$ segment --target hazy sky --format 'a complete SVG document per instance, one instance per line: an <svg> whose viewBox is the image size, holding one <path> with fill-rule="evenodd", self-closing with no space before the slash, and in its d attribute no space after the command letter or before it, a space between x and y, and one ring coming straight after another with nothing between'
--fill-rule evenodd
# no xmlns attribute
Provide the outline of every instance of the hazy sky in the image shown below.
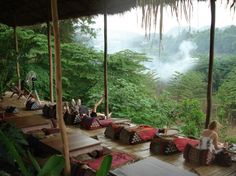
<svg viewBox="0 0 236 176"><path fill-rule="evenodd" d="M144 34L145 30L141 28L141 11L136 9L134 9L121 15L109 15L108 18L108 30L111 31L126 31L140 33ZM194 9L192 13L190 25L195 28L199 28L207 26L211 25L210 24L210 6L209 2L194 2ZM236 15L234 11L229 9L229 7L226 7L226 4L221 2L220 0L216 1L216 27L221 27L234 24L235 26L236 24ZM179 24L176 18L171 15L170 9L164 9L164 25L163 30L164 32L168 32L171 28L178 26L189 26L189 24L185 19L179 20ZM96 23L95 27L103 29L103 16L100 16L96 17ZM221 0L224 2L226 2L226 0ZM158 30L158 25L157 28Z"/></svg>
<svg viewBox="0 0 236 176"><path fill-rule="evenodd" d="M129 12L127 12L121 15L116 15L108 16L108 52L111 53L117 52L121 50L128 49L135 51L134 46L135 45L131 45L132 41L132 37L137 35L133 33L145 34L145 30L141 28L141 10L134 9ZM187 41L183 41L179 47L179 51L172 57L177 59L169 63L163 62L159 60L157 56L152 56L153 60L149 63L145 63L145 66L155 72L162 81L168 81L176 71L183 73L192 68L197 58L192 58L189 52L193 49L188 49L187 45L188 47L195 44ZM176 18L171 15L170 9L164 9L164 14L163 32L166 33L173 28L176 29L171 31L171 34L174 35L178 34L178 30L176 30L178 26L184 27L188 27L190 25L194 28L202 28L206 29L205 26L209 28L211 20L210 10L210 6L209 2L199 2L199 4L196 0L193 4L194 9L193 10L190 24L184 18L178 22ZM224 4L227 0L217 0L216 9L216 27L222 27L230 25L236 25L236 15L233 10L232 10ZM101 33L97 38L94 43L94 47L99 50L103 50L103 15L101 15L96 18L96 23L94 27L101 29ZM157 26L157 33L159 28L159 23ZM158 56L158 45L157 48L157 54ZM187 52L183 52L183 50L187 50ZM149 53L145 53L149 56L150 57ZM221 5L221 1L224 2Z"/></svg>

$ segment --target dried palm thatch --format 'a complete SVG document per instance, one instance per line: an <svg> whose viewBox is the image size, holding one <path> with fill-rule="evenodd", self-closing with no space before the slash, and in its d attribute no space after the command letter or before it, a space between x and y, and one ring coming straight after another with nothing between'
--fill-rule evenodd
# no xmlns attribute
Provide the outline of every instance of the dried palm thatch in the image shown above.
<svg viewBox="0 0 236 176"><path fill-rule="evenodd" d="M227 0L227 4L229 4L232 9L233 7L235 11L236 5L236 0Z"/></svg>
<svg viewBox="0 0 236 176"><path fill-rule="evenodd" d="M23 26L46 22L49 20L51 21L51 15L50 10L51 6L49 0L0 0L0 23L4 23L10 26ZM136 6L136 0L58 0L58 7L59 19L78 18L78 17L95 15L104 13L105 4L106 2L107 12L109 14L114 14L119 13L130 10L132 8Z"/></svg>
<svg viewBox="0 0 236 176"><path fill-rule="evenodd" d="M191 12L193 8L192 1L208 1L206 0L58 0L58 5L59 19L77 18L83 16L88 16L93 15L104 14L105 3L106 3L107 13L112 14L121 13L129 10L132 8L139 6L142 8L142 17L143 25L147 32L153 27L157 26L158 19L156 18L160 16L159 22L160 26L160 33L162 33L163 11L163 7L168 6L171 8L172 14L178 18L185 17L189 21ZM46 22L51 19L50 6L51 8L50 1L46 0L0 0L0 23L6 24L10 26L20 26L31 25ZM236 0L227 0L228 4L235 9L236 5Z"/></svg>

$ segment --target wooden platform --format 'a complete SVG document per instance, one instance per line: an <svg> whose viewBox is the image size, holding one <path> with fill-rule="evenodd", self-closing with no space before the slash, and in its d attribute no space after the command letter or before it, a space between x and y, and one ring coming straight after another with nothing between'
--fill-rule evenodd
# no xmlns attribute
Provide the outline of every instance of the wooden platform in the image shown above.
<svg viewBox="0 0 236 176"><path fill-rule="evenodd" d="M19 111L19 113L12 114L8 114L8 116L13 116L11 117L7 117L4 119L8 122L13 124L17 127L21 129L25 133L32 130L38 130L44 128L51 128L52 126L51 121L47 119L44 118L41 114L42 114L42 110L30 111L26 111L25 104L24 106L25 100L23 96L19 101L17 98L19 96L15 95L11 98L9 97L11 93L9 91L6 96L5 98L4 96L4 101L0 102L0 106L2 110L8 106L12 106L17 107L17 108Z"/></svg>
<svg viewBox="0 0 236 176"><path fill-rule="evenodd" d="M87 130L82 130L73 126L69 127L67 127L67 131L71 133L74 132L79 132L86 135L91 136L97 136L102 145L112 149L122 150L123 151L137 156L142 158L146 158L151 156L160 160L166 162L175 166L181 169L187 170L198 175L205 176L236 176L236 163L235 161L231 167L221 167L216 165L206 166L199 166L191 165L187 163L184 162L183 155L181 154L176 154L168 156L162 155L152 155L149 150L150 142L143 143L141 144L131 145L127 145L116 142L109 139L104 136L104 133L105 129ZM13 98L9 98L10 94L7 94L3 101L1 102L0 100L0 105L6 106L8 105L15 106L21 111L16 115L20 117L24 116L28 116L30 117L33 115L37 117L39 116L42 117L42 111L25 111L24 105L22 100L17 100L17 98L15 95Z"/></svg>
<svg viewBox="0 0 236 176"><path fill-rule="evenodd" d="M139 175L146 176L197 176L197 175L191 172L181 169L180 169L177 167L168 163L162 161L153 157L148 157L144 159L139 161L122 167L110 172L112 175L113 176L135 176Z"/></svg>
<svg viewBox="0 0 236 176"><path fill-rule="evenodd" d="M52 126L51 122L49 120L42 118L44 117L39 117L32 115L33 116L20 117L12 118L5 120L8 122L13 124L18 128L19 128L25 133L26 133L33 130L39 130L45 128L51 128Z"/></svg>
<svg viewBox="0 0 236 176"><path fill-rule="evenodd" d="M69 133L68 136L69 150L70 156L76 157L77 156L83 154L89 153L95 150L102 150L102 146L99 144L101 144L99 141L85 135L80 132L76 132L74 133ZM42 139L41 142L50 147L62 153L62 146L61 135L59 134L57 134L53 136L48 138Z"/></svg>

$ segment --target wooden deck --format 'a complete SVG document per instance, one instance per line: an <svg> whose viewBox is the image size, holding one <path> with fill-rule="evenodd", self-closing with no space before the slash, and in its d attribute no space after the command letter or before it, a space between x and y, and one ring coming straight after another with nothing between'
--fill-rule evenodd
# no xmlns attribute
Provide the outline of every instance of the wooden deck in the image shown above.
<svg viewBox="0 0 236 176"><path fill-rule="evenodd" d="M118 149L137 156L141 158L145 158L151 156L152 156L165 162L172 164L181 169L187 170L202 176L236 176L236 163L235 161L231 167L221 167L216 165L206 166L197 166L186 163L184 161L182 154L176 154L168 156L162 155L153 155L150 153L149 148L150 142L134 145L126 145L113 141L109 139L104 136L104 128L102 129L92 130L88 131L79 129L80 128L72 127L67 127L68 132L81 132L87 135L92 136L97 136L102 145L107 147L111 149ZM10 99L10 93L7 93L3 100L4 101L0 101L0 108L2 107L11 106L15 106L21 111L15 115L19 117L32 116L36 116L42 118L42 112L41 110L33 111L26 111L24 107L24 101L22 97L20 100L17 100L17 95Z"/></svg>
<svg viewBox="0 0 236 176"><path fill-rule="evenodd" d="M102 147L100 141L94 139L87 136L82 133L77 131L77 132L67 134L68 139L68 143L70 156L75 157L79 156L77 155L86 154L92 152L95 150L102 150ZM60 134L58 133L51 137L46 138L41 140L41 142L48 146L49 146L59 152L63 153L63 145L62 143Z"/></svg>

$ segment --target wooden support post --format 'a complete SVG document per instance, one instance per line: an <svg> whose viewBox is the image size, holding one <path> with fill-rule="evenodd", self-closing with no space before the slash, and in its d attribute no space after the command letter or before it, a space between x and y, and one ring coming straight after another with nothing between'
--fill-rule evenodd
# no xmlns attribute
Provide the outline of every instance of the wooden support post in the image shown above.
<svg viewBox="0 0 236 176"><path fill-rule="evenodd" d="M16 61L16 70L18 82L18 86L19 90L21 90L21 86L20 71L19 58L18 54L19 52L18 41L16 27L14 27L14 40L15 44L16 58L17 56Z"/></svg>
<svg viewBox="0 0 236 176"><path fill-rule="evenodd" d="M69 151L68 138L67 136L65 124L63 119L62 104L62 72L61 67L60 48L60 41L59 28L58 17L57 0L51 0L51 8L53 25L54 37L55 53L56 73L56 94L57 92L56 100L57 104L56 107L57 117L61 134L62 141L63 145L63 149L65 161L65 175L68 176L69 176L71 171L70 164Z"/></svg>
<svg viewBox="0 0 236 176"><path fill-rule="evenodd" d="M53 87L53 63L52 56L51 41L51 28L49 20L47 23L47 34L48 44L48 48L49 64L49 82L50 96L50 100L53 104L54 102Z"/></svg>
<svg viewBox="0 0 236 176"><path fill-rule="evenodd" d="M105 3L104 18L104 87L105 103L105 114L108 119L109 112L108 101L108 78L107 61L107 12L106 5ZM106 1L105 2L106 4Z"/></svg>
<svg viewBox="0 0 236 176"><path fill-rule="evenodd" d="M164 3L162 0L160 3L160 20L159 35L159 58L161 53L162 48L162 44L163 30L163 9Z"/></svg>
<svg viewBox="0 0 236 176"><path fill-rule="evenodd" d="M211 5L211 20L210 37L210 43L209 60L208 76L208 80L207 97L207 108L206 117L205 128L209 128L208 127L210 120L211 116L212 102L212 88L213 72L214 54L214 47L215 29L215 0L212 0L210 1Z"/></svg>

